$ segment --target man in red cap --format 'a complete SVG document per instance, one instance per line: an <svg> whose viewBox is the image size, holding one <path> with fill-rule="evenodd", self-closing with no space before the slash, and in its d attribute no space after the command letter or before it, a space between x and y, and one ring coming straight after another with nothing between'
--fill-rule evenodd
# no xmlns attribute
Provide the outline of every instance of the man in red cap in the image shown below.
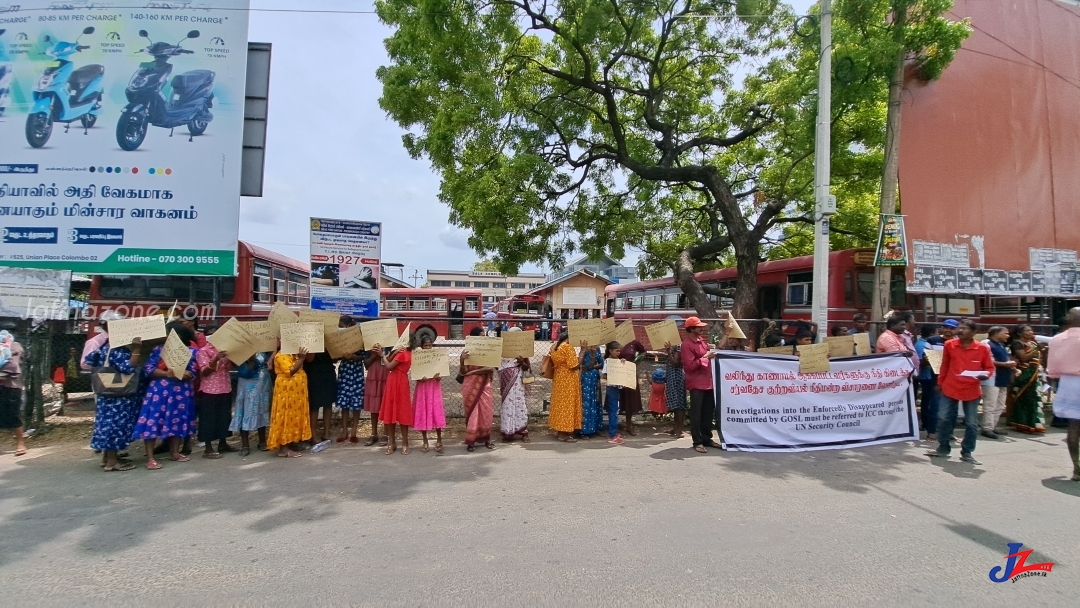
<svg viewBox="0 0 1080 608"><path fill-rule="evenodd" d="M686 319L684 326L688 337L682 342L681 353L686 387L690 393L690 426L695 452L706 453L706 447L721 448L712 438L712 425L715 408L711 363L714 353L708 344L705 337L707 325L695 316Z"/></svg>

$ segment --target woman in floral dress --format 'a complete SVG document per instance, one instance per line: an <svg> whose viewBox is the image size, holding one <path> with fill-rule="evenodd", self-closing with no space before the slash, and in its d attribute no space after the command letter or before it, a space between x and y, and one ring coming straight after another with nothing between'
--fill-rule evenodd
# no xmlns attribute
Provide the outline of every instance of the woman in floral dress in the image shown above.
<svg viewBox="0 0 1080 608"><path fill-rule="evenodd" d="M310 425L307 376L303 368L305 361L309 356L308 349L301 347L296 355L277 353L273 360L276 377L273 393L273 400L267 445L270 450L278 449L277 457L299 458L300 454L295 448L295 444L311 438L312 430Z"/></svg>
<svg viewBox="0 0 1080 608"><path fill-rule="evenodd" d="M180 380L167 367L161 356L162 346L156 346L143 368L143 374L149 378L149 383L138 419L131 439L143 441L147 458L146 469L158 470L162 466L153 458L155 442L160 439L168 439L172 461L185 462L190 459L180 452L182 441L190 435L194 408L194 397L193 382L196 376L196 348L190 347L191 356ZM167 328L172 331L186 344L191 344L195 339L193 331L179 323L170 323Z"/></svg>
<svg viewBox="0 0 1080 608"><path fill-rule="evenodd" d="M103 396L96 396L96 407L91 449L103 451L103 467L106 472L131 470L135 466L128 461L121 462L118 457L119 452L125 450L131 441L135 424L140 412L142 393L141 389L133 395L119 397ZM84 360L85 365L92 368L110 366L122 374L134 374L140 364L141 352L141 341L137 339L131 347L118 347L111 350L107 342L96 350L89 353Z"/></svg>
<svg viewBox="0 0 1080 608"><path fill-rule="evenodd" d="M598 346L584 349L584 355L581 360L580 375L582 391L582 426L580 432L581 436L587 438L597 433L602 420L602 407L599 395L600 371L603 367L603 357Z"/></svg>
<svg viewBox="0 0 1080 608"><path fill-rule="evenodd" d="M665 394L667 410L673 412L674 418L674 424L670 434L677 439L684 436L685 420L687 405L687 393L681 359L681 344L671 345L666 345L667 357L665 380Z"/></svg>
<svg viewBox="0 0 1080 608"><path fill-rule="evenodd" d="M365 388L364 363L368 354L364 351L360 351L342 357L339 361L337 371L337 389L336 406L341 409L342 425L341 435L336 439L339 444L347 439L352 443L358 443L357 431L360 419L360 413L364 407ZM345 329L355 325L355 320L347 316L341 316L339 323L339 329Z"/></svg>
<svg viewBox="0 0 1080 608"><path fill-rule="evenodd" d="M579 372L581 361L568 341L568 334L563 331L550 355L555 371L553 382L548 427L555 431L559 440L565 442L577 442L570 434L582 427L581 382ZM583 358L588 348L583 342L581 356Z"/></svg>
<svg viewBox="0 0 1080 608"><path fill-rule="evenodd" d="M259 440L257 448L261 451L267 451L267 429L270 418L270 403L272 388L272 379L268 364L274 359L276 353L257 353L237 368L238 381L234 407L234 415L229 427L230 432L239 432L242 444L240 456L245 457L250 454L249 433L257 430Z"/></svg>
<svg viewBox="0 0 1080 608"><path fill-rule="evenodd" d="M500 418L500 428L503 442L509 442L519 437L525 444L530 441L528 431L528 412L526 398L526 390L523 381L524 372L529 369L529 360L523 357L502 359L498 372L502 402L502 406Z"/></svg>

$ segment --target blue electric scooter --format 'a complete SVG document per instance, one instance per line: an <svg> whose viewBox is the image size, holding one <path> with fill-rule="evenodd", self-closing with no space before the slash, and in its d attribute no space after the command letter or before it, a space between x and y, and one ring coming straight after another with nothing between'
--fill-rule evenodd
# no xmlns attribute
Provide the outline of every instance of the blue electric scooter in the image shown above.
<svg viewBox="0 0 1080 608"><path fill-rule="evenodd" d="M180 41L176 45L151 40L151 44L142 51L154 57L154 61L142 63L130 82L125 92L129 102L123 110L116 129L116 136L119 147L126 151L133 151L140 147L144 141L149 125L170 129L170 138L175 127L186 125L189 132L189 140L204 133L213 116L209 110L213 107L213 91L215 72L208 70L194 70L173 77L171 81L171 93L167 100L161 92L173 68L169 61L172 57L193 52L179 47ZM191 39L198 38L200 34L197 30L191 30L185 37ZM150 40L146 30L140 30L139 35Z"/></svg>
<svg viewBox="0 0 1080 608"><path fill-rule="evenodd" d="M96 64L87 65L76 69L68 57L91 47L78 44L78 37L75 42L56 41L46 54L57 59L59 63L46 69L34 88L33 95L35 102L26 121L26 139L33 148L42 148L49 140L54 122L64 123L69 130L71 122L79 120L84 128L84 133L95 124L102 106L104 66ZM88 27L83 30L82 35L92 34L96 28ZM45 43L53 43L52 39L46 35Z"/></svg>

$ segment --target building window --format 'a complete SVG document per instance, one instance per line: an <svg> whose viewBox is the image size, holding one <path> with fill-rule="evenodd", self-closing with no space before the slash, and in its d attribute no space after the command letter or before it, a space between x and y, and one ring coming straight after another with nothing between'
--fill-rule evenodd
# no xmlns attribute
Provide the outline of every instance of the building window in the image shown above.
<svg viewBox="0 0 1080 608"><path fill-rule="evenodd" d="M539 283L531 283L530 286L530 288L536 288L541 286L541 284Z"/></svg>
<svg viewBox="0 0 1080 608"><path fill-rule="evenodd" d="M505 289L507 285L505 282L493 282L492 284L492 288L501 289Z"/></svg>
<svg viewBox="0 0 1080 608"><path fill-rule="evenodd" d="M512 289L526 289L526 283L513 283L513 282L510 284Z"/></svg>
<svg viewBox="0 0 1080 608"><path fill-rule="evenodd" d="M473 282L473 287L476 288L488 288L490 284L490 282L486 281L477 281Z"/></svg>
<svg viewBox="0 0 1080 608"><path fill-rule="evenodd" d="M454 283L454 287L463 288L469 288L470 286L470 282L468 281L455 281Z"/></svg>
<svg viewBox="0 0 1080 608"><path fill-rule="evenodd" d="M452 282L448 280L431 280L430 283L431 287L452 287Z"/></svg>

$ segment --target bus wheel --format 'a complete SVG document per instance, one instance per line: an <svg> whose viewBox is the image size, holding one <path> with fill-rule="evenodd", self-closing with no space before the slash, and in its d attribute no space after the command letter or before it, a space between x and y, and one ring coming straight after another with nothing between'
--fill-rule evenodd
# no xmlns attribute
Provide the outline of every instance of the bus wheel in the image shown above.
<svg viewBox="0 0 1080 608"><path fill-rule="evenodd" d="M424 326L415 331L415 338L418 344L423 342L426 336L433 344L437 338L437 334L433 328Z"/></svg>

